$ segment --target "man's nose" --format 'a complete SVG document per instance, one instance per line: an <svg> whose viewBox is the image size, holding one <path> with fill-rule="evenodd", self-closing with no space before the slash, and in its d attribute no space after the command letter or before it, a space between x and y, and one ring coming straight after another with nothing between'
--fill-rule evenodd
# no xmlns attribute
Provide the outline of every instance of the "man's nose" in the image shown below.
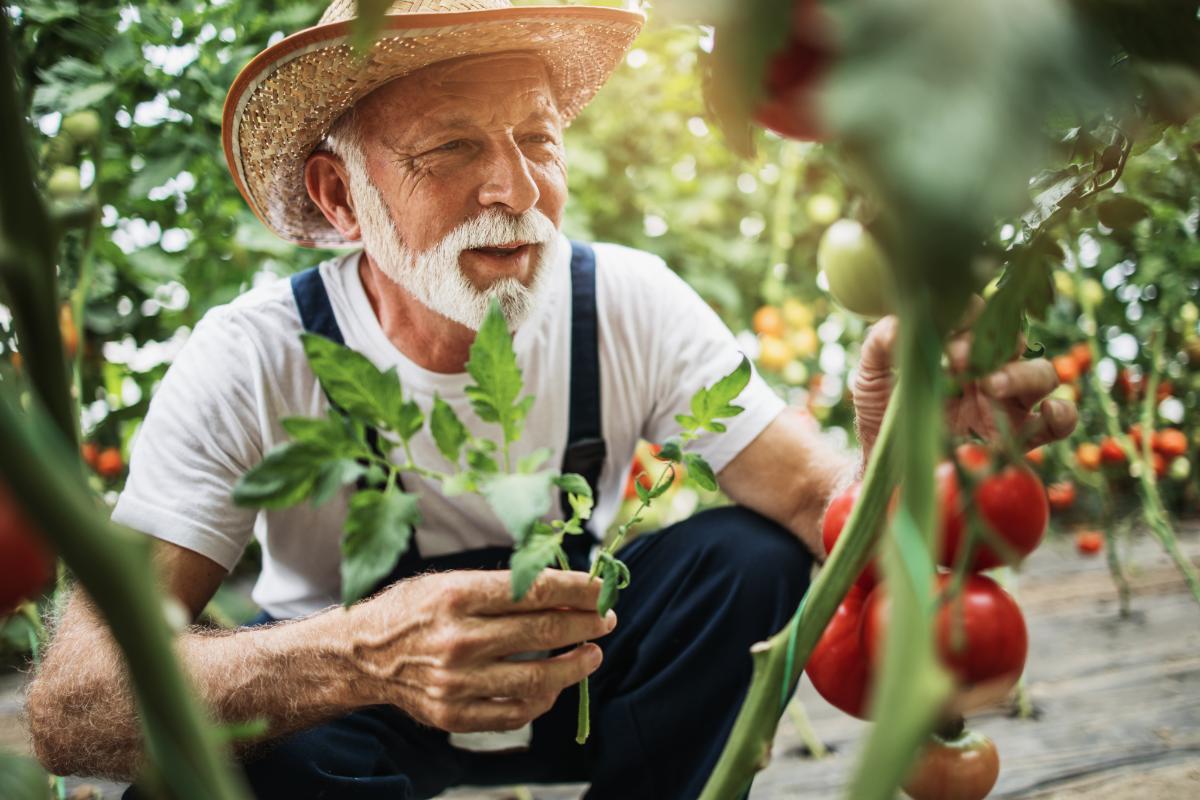
<svg viewBox="0 0 1200 800"><path fill-rule="evenodd" d="M540 197L540 191L529 169L529 163L515 142L511 141L497 147L490 155L483 181L479 189L478 201L482 207L501 206L511 213L520 214L534 207Z"/></svg>

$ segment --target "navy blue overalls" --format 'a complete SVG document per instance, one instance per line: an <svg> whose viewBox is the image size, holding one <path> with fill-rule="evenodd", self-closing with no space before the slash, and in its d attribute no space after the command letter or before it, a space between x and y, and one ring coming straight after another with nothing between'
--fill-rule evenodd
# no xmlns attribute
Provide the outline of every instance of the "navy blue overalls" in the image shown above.
<svg viewBox="0 0 1200 800"><path fill-rule="evenodd" d="M403 800L433 797L452 786L576 782L591 783L586 797L595 800L689 800L698 796L727 737L751 677L750 646L784 626L808 586L812 557L793 535L766 518L738 506L705 511L656 533L639 537L620 551L634 578L615 607L619 622L614 632L599 641L605 661L591 678L592 734L586 746L575 744L577 688L566 689L550 712L534 722L531 748L518 753L479 753L451 747L447 733L419 725L394 706L373 706L285 738L244 766L257 797ZM583 474L595 489L603 461L594 254L590 245L572 243L572 308L569 440L562 469ZM507 568L509 548L491 548L423 559L413 546L382 585L430 570ZM305 328L342 342L319 272L313 269L292 278ZM590 536L568 536L574 568L586 568Z"/></svg>

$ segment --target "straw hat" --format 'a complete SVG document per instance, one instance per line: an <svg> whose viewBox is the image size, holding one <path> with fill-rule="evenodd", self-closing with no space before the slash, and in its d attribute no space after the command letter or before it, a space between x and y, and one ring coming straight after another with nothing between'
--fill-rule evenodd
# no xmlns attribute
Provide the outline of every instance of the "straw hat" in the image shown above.
<svg viewBox="0 0 1200 800"><path fill-rule="evenodd" d="M395 0L388 9L379 37L366 58L356 55L349 44L355 0L333 0L317 25L283 39L256 56L235 79L224 105L222 137L228 165L244 198L262 222L281 237L305 246L333 246L347 244L308 197L303 174L305 161L343 111L382 84L433 63L463 56L520 50L536 54L545 61L564 122L573 119L607 79L643 25L643 13L597 6L512 6L509 0Z"/></svg>

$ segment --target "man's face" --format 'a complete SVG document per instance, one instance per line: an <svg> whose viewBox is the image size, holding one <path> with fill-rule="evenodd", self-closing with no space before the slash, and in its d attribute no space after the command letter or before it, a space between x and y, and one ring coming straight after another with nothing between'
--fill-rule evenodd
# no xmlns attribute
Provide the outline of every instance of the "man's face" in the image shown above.
<svg viewBox="0 0 1200 800"><path fill-rule="evenodd" d="M561 123L542 62L526 54L500 54L438 64L386 85L360 102L356 116L362 138L366 181L351 167L351 196L367 252L384 272L435 311L477 330L492 296L499 298L513 328L528 314L549 275L567 190Z"/></svg>

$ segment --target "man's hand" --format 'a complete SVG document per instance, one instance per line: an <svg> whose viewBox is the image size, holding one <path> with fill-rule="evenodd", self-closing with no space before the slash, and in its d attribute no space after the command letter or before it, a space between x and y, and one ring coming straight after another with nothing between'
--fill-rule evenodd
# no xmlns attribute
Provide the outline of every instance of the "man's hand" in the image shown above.
<svg viewBox="0 0 1200 800"><path fill-rule="evenodd" d="M1058 399L1043 399L1059 385L1057 375L1051 363L1045 358L1022 360L1016 359L1025 346L1023 339L1014 343L1014 359L981 380L967 385L962 396L950 399L947 406L947 424L953 435L976 434L987 440L995 440L1004 428L996 423L995 412L1004 413L1006 426L1028 448L1064 438L1070 434L1077 422L1077 411L1073 403ZM871 328L863 345L859 370L852 390L856 411L858 431L865 458L874 445L893 386L892 357L898 324L895 317L885 317ZM951 370L958 375L967 370L972 335L967 331L952 337L946 348ZM979 303L967 318L973 319L981 308Z"/></svg>
<svg viewBox="0 0 1200 800"><path fill-rule="evenodd" d="M506 656L571 647L606 635L617 625L614 612L601 619L595 612L601 583L580 572L545 570L524 598L515 604L511 599L510 572L506 571L462 571L432 574L397 583L374 598L355 607L350 636L355 664L369 676L364 688L363 704L388 703L398 706L419 722L450 732L514 730L549 711L563 689L578 682L598 668L603 658L599 646L589 642L558 656L528 661L507 661Z"/></svg>

